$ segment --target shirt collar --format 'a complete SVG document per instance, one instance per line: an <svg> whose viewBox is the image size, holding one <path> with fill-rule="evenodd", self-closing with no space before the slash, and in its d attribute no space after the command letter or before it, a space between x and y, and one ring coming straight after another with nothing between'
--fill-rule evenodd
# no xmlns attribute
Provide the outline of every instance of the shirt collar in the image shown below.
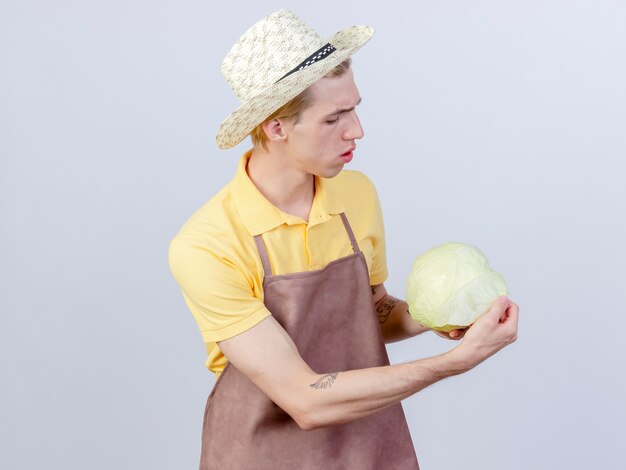
<svg viewBox="0 0 626 470"><path fill-rule="evenodd" d="M272 204L263 196L250 179L246 171L246 167L252 151L250 149L241 157L236 174L231 183L231 188L235 204L244 224L251 235L255 236L271 230L283 224L294 225L306 223L301 218L284 212ZM335 191L331 180L315 176L315 184L316 190L309 217L309 227L330 220L330 215L345 211Z"/></svg>

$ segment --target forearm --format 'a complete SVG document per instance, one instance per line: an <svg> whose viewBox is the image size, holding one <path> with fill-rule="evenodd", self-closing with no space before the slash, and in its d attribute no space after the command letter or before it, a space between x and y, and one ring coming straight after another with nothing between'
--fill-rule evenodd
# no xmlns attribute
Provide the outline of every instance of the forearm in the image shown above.
<svg viewBox="0 0 626 470"><path fill-rule="evenodd" d="M403 399L442 379L468 371L517 339L517 330L519 307L502 295L488 311L476 320L465 336L465 340L453 349L441 355L400 365L353 371L338 374L327 389L317 390L319 392L330 391L326 396L321 393L316 396L311 394L313 406L310 421L317 426L323 426L343 423L369 415Z"/></svg>
<svg viewBox="0 0 626 470"><path fill-rule="evenodd" d="M308 385L308 389L300 399L308 403L304 428L309 429L345 423L364 417L397 403L436 382L445 378L465 372L471 368L453 351L444 354L403 364L342 372L335 374L315 375L316 379Z"/></svg>
<svg viewBox="0 0 626 470"><path fill-rule="evenodd" d="M420 334L430 329L422 326L411 318L408 309L408 304L404 301L395 298L388 294L386 294L375 303L376 311L383 335L385 343L390 343L406 339Z"/></svg>

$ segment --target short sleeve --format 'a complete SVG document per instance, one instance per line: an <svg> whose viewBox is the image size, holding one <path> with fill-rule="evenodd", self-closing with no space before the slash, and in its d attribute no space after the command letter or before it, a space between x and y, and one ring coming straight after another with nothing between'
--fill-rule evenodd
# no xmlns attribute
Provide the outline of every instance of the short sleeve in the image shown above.
<svg viewBox="0 0 626 470"><path fill-rule="evenodd" d="M255 292L254 276L250 273L226 252L218 254L211 248L209 243L193 236L177 235L169 244L169 261L171 272L182 290L183 296L197 323L205 343L217 342L232 337L249 329L271 314Z"/></svg>

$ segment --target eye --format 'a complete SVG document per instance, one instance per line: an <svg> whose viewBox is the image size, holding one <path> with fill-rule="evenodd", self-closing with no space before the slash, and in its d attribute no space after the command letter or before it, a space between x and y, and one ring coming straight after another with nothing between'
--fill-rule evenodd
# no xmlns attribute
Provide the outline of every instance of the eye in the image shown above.
<svg viewBox="0 0 626 470"><path fill-rule="evenodd" d="M332 124L338 121L338 117L336 117L336 118L328 120L326 120L327 125L328 124Z"/></svg>

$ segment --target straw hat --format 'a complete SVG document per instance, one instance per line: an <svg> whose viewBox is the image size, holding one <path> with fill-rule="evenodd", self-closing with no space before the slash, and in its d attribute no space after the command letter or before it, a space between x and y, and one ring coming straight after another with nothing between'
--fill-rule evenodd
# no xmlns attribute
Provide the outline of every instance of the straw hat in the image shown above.
<svg viewBox="0 0 626 470"><path fill-rule="evenodd" d="M221 67L222 73L241 103L240 107L225 119L219 129L216 138L218 146L222 149L231 148L239 143L259 124L276 110L303 91L357 51L372 37L374 30L368 26L353 26L337 33L328 40L324 40L309 26L289 10L281 9L258 22L245 32L225 57Z"/></svg>

